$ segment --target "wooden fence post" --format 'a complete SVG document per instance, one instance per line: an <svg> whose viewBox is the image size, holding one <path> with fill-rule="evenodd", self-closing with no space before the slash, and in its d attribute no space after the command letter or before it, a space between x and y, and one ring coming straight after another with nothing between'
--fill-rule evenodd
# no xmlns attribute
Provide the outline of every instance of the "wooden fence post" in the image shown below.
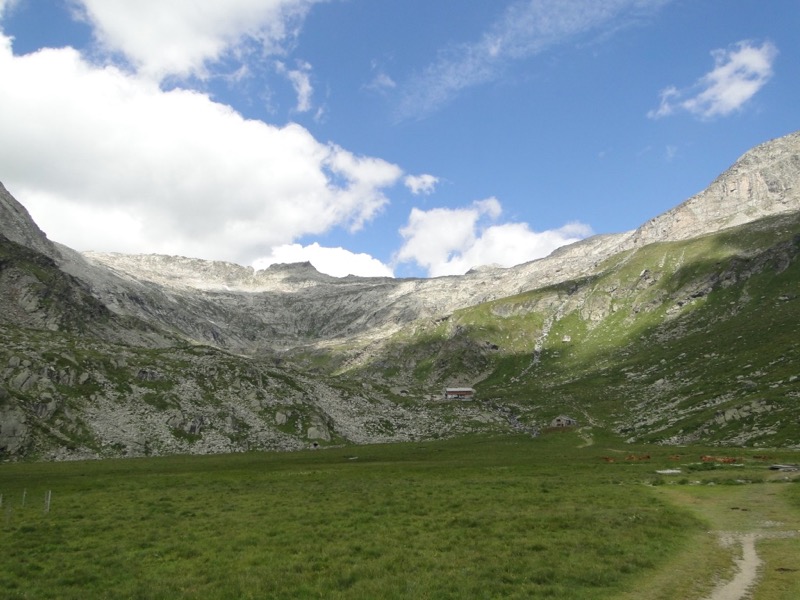
<svg viewBox="0 0 800 600"><path fill-rule="evenodd" d="M50 510L51 498L51 494L52 494L51 490L48 490L45 495L44 514L48 514Z"/></svg>

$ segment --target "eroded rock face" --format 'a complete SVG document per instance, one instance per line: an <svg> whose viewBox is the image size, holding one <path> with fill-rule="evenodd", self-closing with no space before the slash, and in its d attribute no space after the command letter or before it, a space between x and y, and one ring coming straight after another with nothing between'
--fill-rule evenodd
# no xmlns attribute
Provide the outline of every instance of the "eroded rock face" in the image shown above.
<svg viewBox="0 0 800 600"><path fill-rule="evenodd" d="M309 440L321 440L330 441L330 435L325 427L313 426L308 428L306 436Z"/></svg>
<svg viewBox="0 0 800 600"><path fill-rule="evenodd" d="M687 239L753 221L768 216L800 210L800 131L760 145L745 154L729 169L715 180L708 188L671 210L647 222L634 233L632 240L634 244L640 246L659 241L674 241Z"/></svg>
<svg viewBox="0 0 800 600"><path fill-rule="evenodd" d="M25 447L28 437L28 427L24 413L20 410L16 408L0 408L0 456L7 455L13 456L19 454Z"/></svg>
<svg viewBox="0 0 800 600"><path fill-rule="evenodd" d="M0 233L12 241L32 249L53 259L61 257L55 246L33 220L25 207L15 200L0 182Z"/></svg>
<svg viewBox="0 0 800 600"><path fill-rule="evenodd" d="M717 425L721 425L731 421L737 421L744 418L773 410L773 407L763 400L754 400L746 404L736 407L732 407L717 413L714 419Z"/></svg>

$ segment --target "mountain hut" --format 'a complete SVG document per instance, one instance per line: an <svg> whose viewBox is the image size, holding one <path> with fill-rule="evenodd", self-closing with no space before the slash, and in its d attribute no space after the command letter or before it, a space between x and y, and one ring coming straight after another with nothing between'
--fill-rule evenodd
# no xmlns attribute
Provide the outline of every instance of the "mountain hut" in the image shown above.
<svg viewBox="0 0 800 600"><path fill-rule="evenodd" d="M475 392L474 388L466 387L446 387L444 395L446 399L461 399L463 400L470 399L474 396Z"/></svg>

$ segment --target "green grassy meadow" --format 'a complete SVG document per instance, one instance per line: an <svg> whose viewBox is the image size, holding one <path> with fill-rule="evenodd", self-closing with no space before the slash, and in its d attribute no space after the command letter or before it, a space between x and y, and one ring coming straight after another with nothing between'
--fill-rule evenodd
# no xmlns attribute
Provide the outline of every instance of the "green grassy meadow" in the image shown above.
<svg viewBox="0 0 800 600"><path fill-rule="evenodd" d="M474 437L437 442L351 447L294 453L260 453L59 463L8 463L0 465L0 588L3 598L575 598L701 598L730 567L732 550L723 550L707 532L735 512L723 505L732 494L747 492L753 499L779 497L773 521L790 522L800 530L800 486L787 479L771 482L764 460L798 461L796 453L781 451L768 457L735 450L742 466L699 463L703 448L630 447L596 431L591 439L586 432L549 432L539 437ZM800 557L800 538L777 540L785 551ZM763 598L795 598L780 595L786 586L771 579L778 592ZM678 466L683 474L659 475L655 471ZM50 511L45 514L44 497L51 490ZM777 571L791 580L798 573Z"/></svg>

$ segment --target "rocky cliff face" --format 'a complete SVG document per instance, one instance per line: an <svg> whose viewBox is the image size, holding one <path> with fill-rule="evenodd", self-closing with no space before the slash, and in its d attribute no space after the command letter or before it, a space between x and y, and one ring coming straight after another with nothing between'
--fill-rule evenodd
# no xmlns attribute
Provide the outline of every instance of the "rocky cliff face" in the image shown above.
<svg viewBox="0 0 800 600"><path fill-rule="evenodd" d="M700 194L631 232L597 236L560 249L547 258L506 269L485 267L462 276L430 279L336 278L318 273L310 264L278 265L259 271L229 263L157 255L81 254L49 241L22 207L0 186L0 423L0 455L53 458L297 448L315 444L408 440L464 433L538 427L563 409L549 404L535 407L521 397L550 398L574 407L574 381L601 377L588 368L607 352L623 357L641 350L630 333L639 331L665 339L688 339L700 327L686 315L712 297L731 295L727 305L706 317L735 329L754 296L773 300L783 315L793 315L788 293L760 287L764 272L780 274L783 290L791 289L797 254L792 238L800 205L800 133L753 148ZM648 377L630 374L635 387L618 387L640 403L605 414L604 409L579 408L641 438L658 430L674 442L713 428L720 417L717 413L679 434L674 418L696 419L700 409L665 409L665 398L677 390L691 398L691 389L666 383L637 386ZM767 420L770 411L746 408L782 405L771 399L738 396L732 391L707 402L728 414ZM442 384L482 383L485 402L449 403L438 401ZM780 271L771 261L750 262L753 256L782 256ZM655 241L664 246L657 258L650 249ZM779 352L792 353L792 341L785 341ZM594 353L576 353L578 341ZM641 372L659 371L647 362Z"/></svg>
<svg viewBox="0 0 800 600"><path fill-rule="evenodd" d="M761 144L744 155L729 169L721 175L705 190L673 209L651 220L635 231L630 241L640 246L659 241L683 240L750 222L770 215L783 214L800 210L800 183L797 178L800 171L800 131L787 136Z"/></svg>
<svg viewBox="0 0 800 600"><path fill-rule="evenodd" d="M9 240L31 249L52 259L60 256L55 246L35 223L26 209L14 199L0 182L0 233Z"/></svg>

